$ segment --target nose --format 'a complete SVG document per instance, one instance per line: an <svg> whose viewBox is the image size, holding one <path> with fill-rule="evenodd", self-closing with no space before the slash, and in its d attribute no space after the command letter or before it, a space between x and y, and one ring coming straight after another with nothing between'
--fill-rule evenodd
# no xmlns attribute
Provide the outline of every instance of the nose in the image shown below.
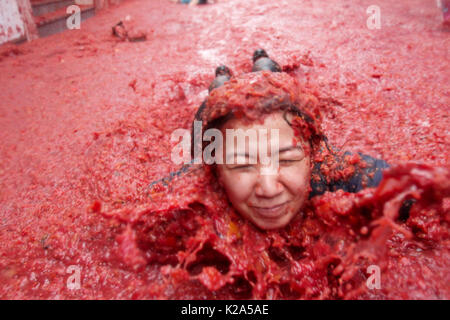
<svg viewBox="0 0 450 320"><path fill-rule="evenodd" d="M278 176L277 174L263 175L259 174L258 180L256 184L255 191L256 196L266 198L273 198L281 194L283 190L283 186L282 185L279 181Z"/></svg>

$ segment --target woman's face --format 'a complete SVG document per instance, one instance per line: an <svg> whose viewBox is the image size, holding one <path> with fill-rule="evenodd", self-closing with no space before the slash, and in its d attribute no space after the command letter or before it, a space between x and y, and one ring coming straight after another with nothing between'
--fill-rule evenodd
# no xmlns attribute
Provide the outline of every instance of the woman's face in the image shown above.
<svg viewBox="0 0 450 320"><path fill-rule="evenodd" d="M224 146L223 164L217 164L217 172L220 184L223 186L232 205L242 216L248 219L261 229L267 230L281 228L287 225L300 210L308 197L310 190L310 157L304 153L301 142L294 134L293 130L285 120L281 112L276 112L266 117L263 124L259 123L246 123L238 119L232 119L226 122L221 128L224 139ZM244 129L238 135L249 129L256 131L258 136L257 142L247 143L243 146L235 141L234 145L226 142L227 129ZM278 165L273 158L269 163L261 160L260 153L264 147L269 157L278 153ZM267 129L267 139L260 138L261 129ZM276 135L271 135L272 129L279 129L278 140ZM235 159L234 163L230 163L229 159Z"/></svg>

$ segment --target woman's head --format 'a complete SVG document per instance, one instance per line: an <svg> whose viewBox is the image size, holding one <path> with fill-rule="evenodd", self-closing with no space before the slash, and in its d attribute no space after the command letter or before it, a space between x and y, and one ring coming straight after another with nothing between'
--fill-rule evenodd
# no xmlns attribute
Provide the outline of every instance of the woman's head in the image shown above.
<svg viewBox="0 0 450 320"><path fill-rule="evenodd" d="M247 122L234 118L229 120L220 128L225 138L230 130L235 131L238 139L252 130L257 138L254 143L248 143L244 145L234 144L230 146L229 139L224 139L222 148L218 149L224 151L222 164L216 164L216 175L220 184L224 189L233 207L244 217L251 221L261 229L274 229L286 226L299 211L308 197L310 190L310 156L306 154L301 142L295 137L294 130L285 120L282 112L278 111L265 116L264 122ZM268 162L263 161L261 154L267 155ZM273 157L272 151L278 152L278 157ZM270 134L274 130L278 131L277 135ZM261 137L267 132L266 138Z"/></svg>
<svg viewBox="0 0 450 320"><path fill-rule="evenodd" d="M206 102L206 106L202 115L205 129L218 129L222 134L223 139L218 148L215 158L223 160L213 166L215 175L226 193L230 202L239 213L260 228L267 230L285 227L300 210L309 196L311 171L311 156L321 139L320 127L316 118L317 113L317 100L311 95L301 92L297 82L285 73L257 72L232 79L221 87L212 91Z"/></svg>

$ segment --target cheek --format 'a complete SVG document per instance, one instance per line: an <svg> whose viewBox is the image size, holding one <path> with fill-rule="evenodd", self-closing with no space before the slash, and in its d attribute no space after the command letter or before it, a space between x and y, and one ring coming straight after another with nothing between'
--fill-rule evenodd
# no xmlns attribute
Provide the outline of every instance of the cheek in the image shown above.
<svg viewBox="0 0 450 320"><path fill-rule="evenodd" d="M254 180L251 174L240 173L231 171L225 169L219 173L219 180L222 186L225 190L230 201L236 206L240 204L242 205L251 195L253 191L254 185Z"/></svg>
<svg viewBox="0 0 450 320"><path fill-rule="evenodd" d="M302 161L299 165L282 168L280 171L282 178L283 183L289 191L289 192L295 196L299 196L310 192L310 185L311 171L309 161Z"/></svg>

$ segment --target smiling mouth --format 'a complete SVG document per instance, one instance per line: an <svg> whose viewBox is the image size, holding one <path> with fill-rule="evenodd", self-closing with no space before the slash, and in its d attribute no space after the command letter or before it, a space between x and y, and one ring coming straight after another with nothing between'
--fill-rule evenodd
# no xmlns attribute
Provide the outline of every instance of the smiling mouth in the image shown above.
<svg viewBox="0 0 450 320"><path fill-rule="evenodd" d="M269 207L260 207L252 206L253 211L258 214L258 216L268 219L276 219L284 215L288 202L286 202L281 204Z"/></svg>

